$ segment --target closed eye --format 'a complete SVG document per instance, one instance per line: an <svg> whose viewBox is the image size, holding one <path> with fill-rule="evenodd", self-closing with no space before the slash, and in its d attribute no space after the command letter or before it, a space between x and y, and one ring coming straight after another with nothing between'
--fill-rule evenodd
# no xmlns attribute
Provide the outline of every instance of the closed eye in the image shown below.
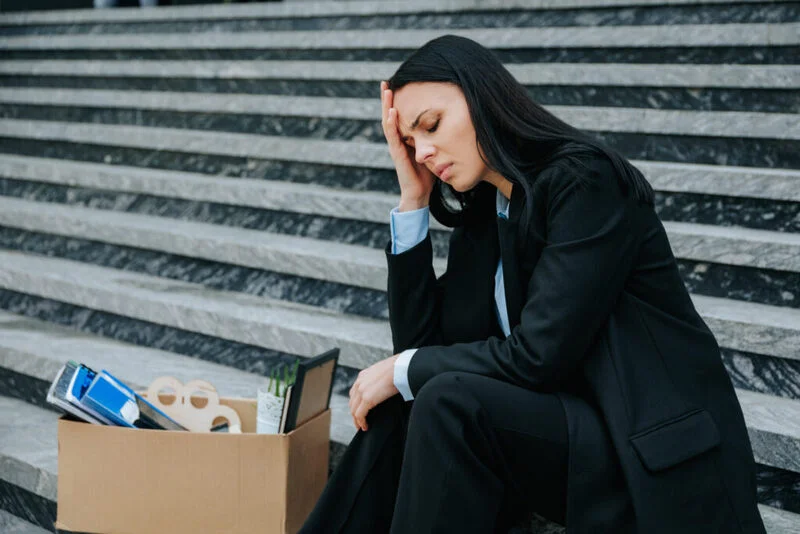
<svg viewBox="0 0 800 534"><path fill-rule="evenodd" d="M429 133L434 133L438 128L440 121L440 119L436 121L432 127L425 130ZM414 145L410 142L414 140L410 137L408 137L403 139L408 146L413 147Z"/></svg>

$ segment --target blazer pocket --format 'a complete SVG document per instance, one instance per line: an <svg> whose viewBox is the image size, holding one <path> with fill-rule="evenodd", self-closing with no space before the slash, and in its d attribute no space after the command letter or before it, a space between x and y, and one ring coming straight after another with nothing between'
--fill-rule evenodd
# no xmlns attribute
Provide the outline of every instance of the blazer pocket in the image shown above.
<svg viewBox="0 0 800 534"><path fill-rule="evenodd" d="M649 471L653 472L666 469L707 451L719 445L720 438L717 426L708 411L702 409L698 409L638 433L629 438L640 459Z"/></svg>

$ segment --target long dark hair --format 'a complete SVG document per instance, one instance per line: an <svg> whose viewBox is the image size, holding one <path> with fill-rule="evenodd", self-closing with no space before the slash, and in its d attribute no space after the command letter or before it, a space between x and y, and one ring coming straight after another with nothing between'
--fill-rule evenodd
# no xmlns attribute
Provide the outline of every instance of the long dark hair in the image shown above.
<svg viewBox="0 0 800 534"><path fill-rule="evenodd" d="M585 167L579 158L590 153L604 153L616 168L619 184L624 194L633 193L638 200L653 205L654 192L640 171L619 153L556 117L532 99L523 85L516 80L491 50L468 38L452 35L445 35L430 41L411 54L388 81L388 88L395 91L407 84L415 82L450 82L461 88L467 103L482 158L488 167L524 190L527 207L532 203L535 178L538 172L548 165L569 163ZM435 180L430 203L431 214L445 226L459 226L493 211L496 189L485 181L469 191L459 193L440 180ZM527 235L531 209L528 217L521 218L523 235Z"/></svg>

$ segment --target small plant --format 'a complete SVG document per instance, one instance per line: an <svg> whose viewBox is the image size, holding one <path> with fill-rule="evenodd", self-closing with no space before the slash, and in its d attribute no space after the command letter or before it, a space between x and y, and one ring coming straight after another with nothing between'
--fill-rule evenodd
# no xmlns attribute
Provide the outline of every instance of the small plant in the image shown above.
<svg viewBox="0 0 800 534"><path fill-rule="evenodd" d="M294 384L296 379L297 373L299 366L299 360L296 360L290 371L288 366L282 366L273 368L270 374L267 390L278 397L285 398L288 388ZM281 378L281 367L283 376Z"/></svg>

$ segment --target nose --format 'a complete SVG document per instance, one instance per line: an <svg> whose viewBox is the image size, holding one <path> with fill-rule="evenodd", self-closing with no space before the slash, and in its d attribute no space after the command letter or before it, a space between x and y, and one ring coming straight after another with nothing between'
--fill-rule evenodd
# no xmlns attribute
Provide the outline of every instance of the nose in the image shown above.
<svg viewBox="0 0 800 534"><path fill-rule="evenodd" d="M415 158L418 163L422 164L434 154L435 150L432 144L426 143L419 143L415 145Z"/></svg>

